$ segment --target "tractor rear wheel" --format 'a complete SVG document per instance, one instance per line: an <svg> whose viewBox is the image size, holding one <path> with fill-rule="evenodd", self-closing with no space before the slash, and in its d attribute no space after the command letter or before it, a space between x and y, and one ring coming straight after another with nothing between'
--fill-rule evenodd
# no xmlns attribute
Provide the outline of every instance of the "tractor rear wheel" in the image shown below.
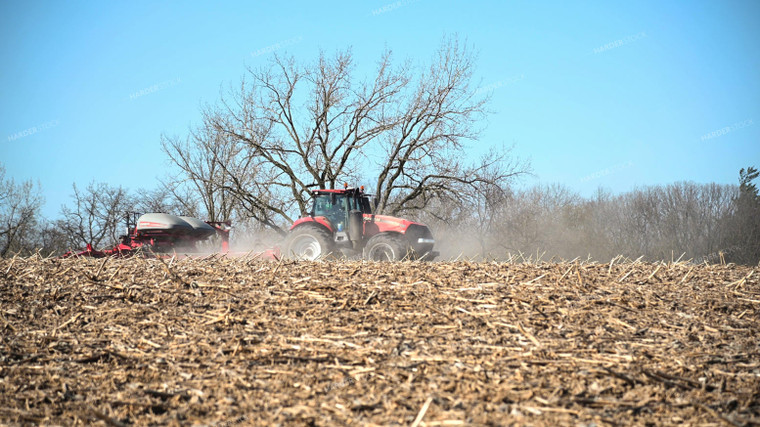
<svg viewBox="0 0 760 427"><path fill-rule="evenodd" d="M330 233L326 230L311 226L302 226L292 231L286 242L284 256L287 259L312 261L322 259L329 255L334 250Z"/></svg>
<svg viewBox="0 0 760 427"><path fill-rule="evenodd" d="M364 258L371 261L399 261L405 259L408 255L408 247L403 238L392 235L384 234L378 234L369 239L364 249Z"/></svg>

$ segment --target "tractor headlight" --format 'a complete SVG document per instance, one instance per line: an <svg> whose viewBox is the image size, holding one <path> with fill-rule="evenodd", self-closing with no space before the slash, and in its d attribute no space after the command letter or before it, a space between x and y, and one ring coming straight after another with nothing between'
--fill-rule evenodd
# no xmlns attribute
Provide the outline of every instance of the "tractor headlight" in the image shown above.
<svg viewBox="0 0 760 427"><path fill-rule="evenodd" d="M418 238L417 243L420 244L434 244L435 242L435 240L431 238Z"/></svg>

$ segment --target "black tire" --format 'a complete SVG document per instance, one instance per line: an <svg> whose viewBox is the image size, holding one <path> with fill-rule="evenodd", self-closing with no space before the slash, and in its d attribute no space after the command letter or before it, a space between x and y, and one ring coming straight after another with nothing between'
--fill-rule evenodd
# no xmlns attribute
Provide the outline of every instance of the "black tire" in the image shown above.
<svg viewBox="0 0 760 427"><path fill-rule="evenodd" d="M386 234L378 234L369 239L365 246L363 254L366 260L375 261L399 261L407 258L409 251L408 246L402 237Z"/></svg>
<svg viewBox="0 0 760 427"><path fill-rule="evenodd" d="M323 259L328 256L333 252L333 247L332 236L327 230L312 226L301 226L292 231L286 240L285 251L283 255L285 259L296 260L304 260L313 261Z"/></svg>

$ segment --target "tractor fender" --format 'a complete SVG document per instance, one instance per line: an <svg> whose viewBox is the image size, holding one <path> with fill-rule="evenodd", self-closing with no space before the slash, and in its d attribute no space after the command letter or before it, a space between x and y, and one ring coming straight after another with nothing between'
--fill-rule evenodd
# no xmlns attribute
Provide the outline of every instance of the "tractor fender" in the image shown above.
<svg viewBox="0 0 760 427"><path fill-rule="evenodd" d="M334 231L329 221L326 217L322 216L318 216L316 217L304 217L296 220L290 228L291 232L298 227L306 225L318 226L326 228L332 234Z"/></svg>

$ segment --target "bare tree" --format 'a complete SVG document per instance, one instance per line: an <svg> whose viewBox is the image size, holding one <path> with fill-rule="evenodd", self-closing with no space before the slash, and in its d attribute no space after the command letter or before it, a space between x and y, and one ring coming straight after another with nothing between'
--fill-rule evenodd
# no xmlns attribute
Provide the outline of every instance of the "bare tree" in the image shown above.
<svg viewBox="0 0 760 427"><path fill-rule="evenodd" d="M32 241L39 215L39 211L43 201L39 185L35 186L30 180L18 184L11 178L6 178L5 169L0 163L0 257L5 257L8 253L33 249L27 244Z"/></svg>
<svg viewBox="0 0 760 427"><path fill-rule="evenodd" d="M510 163L506 152L495 152L469 164L466 143L478 135L477 125L485 113L486 97L480 97L472 86L473 56L457 40L445 40L428 70L417 71L407 63L394 67L390 51L381 56L372 78L361 82L354 77L354 60L350 51L339 52L331 58L322 53L314 64L298 65L293 58L274 57L269 68L248 70L248 78L223 98L218 107L205 109L203 124L182 144L177 139L164 138L164 149L186 177L210 195L232 194L243 214L274 230L283 232L283 226L293 220L293 214L306 214L311 189L334 188L344 182L372 181L380 212L397 214L422 211L435 199L447 194L454 197L466 186L476 187L484 182L502 186L511 178L524 171Z"/></svg>
<svg viewBox="0 0 760 427"><path fill-rule="evenodd" d="M65 232L61 226L62 220L47 222L39 228L35 236L35 248L38 248L43 256L60 255L71 249L69 239Z"/></svg>
<svg viewBox="0 0 760 427"><path fill-rule="evenodd" d="M72 196L74 207L63 206L61 210L62 219L59 223L61 228L65 232L72 247L76 247L90 244L94 247L98 247L102 244L114 244L120 235L125 233L123 220L127 211L132 210L133 202L125 189L121 187L113 187L105 183L96 183L92 182L82 191L74 183Z"/></svg>
<svg viewBox="0 0 760 427"><path fill-rule="evenodd" d="M167 181L162 187L175 202L175 206L190 216L201 216L211 221L225 221L231 218L238 200L229 187L242 187L247 188L252 185L255 174L241 152L243 147L239 142L217 131L207 123L192 132L186 140L176 137L162 136L162 148L173 164L179 168L179 173Z"/></svg>
<svg viewBox="0 0 760 427"><path fill-rule="evenodd" d="M151 190L143 189L138 189L137 193L141 196L135 199L135 203L132 210L143 213L156 212L199 217L198 198L195 194L180 183L170 181L159 183L158 187Z"/></svg>
<svg viewBox="0 0 760 427"><path fill-rule="evenodd" d="M728 232L731 244L731 253L729 259L734 262L749 264L758 264L760 260L760 195L754 181L760 174L754 166L740 169L740 186L738 195L733 200L735 208L728 222Z"/></svg>

